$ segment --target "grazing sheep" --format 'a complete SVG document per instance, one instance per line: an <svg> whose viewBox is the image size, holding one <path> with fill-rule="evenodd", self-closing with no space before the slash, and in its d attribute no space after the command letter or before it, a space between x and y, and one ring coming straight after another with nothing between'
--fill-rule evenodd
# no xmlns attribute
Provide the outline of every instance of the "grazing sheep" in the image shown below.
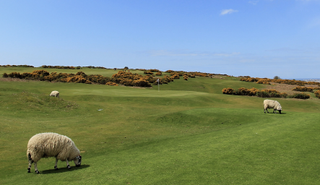
<svg viewBox="0 0 320 185"><path fill-rule="evenodd" d="M29 161L28 169L28 173L30 173L30 169L33 162L34 162L35 171L38 175L39 172L37 167L37 163L41 158L54 157L56 158L56 162L54 168L58 170L57 165L58 160L65 161L69 169L71 168L68 161L73 160L77 167L81 165L81 159L80 150L76 147L74 143L69 137L55 133L40 133L33 136L29 141L27 147L27 157Z"/></svg>
<svg viewBox="0 0 320 185"><path fill-rule="evenodd" d="M59 97L59 92L57 91L52 91L50 94L50 96L57 97Z"/></svg>
<svg viewBox="0 0 320 185"><path fill-rule="evenodd" d="M267 109L270 108L274 109L273 110L273 112L274 114L276 110L279 111L280 115L281 113L282 108L279 102L274 100L270 100L266 99L266 101L265 99L263 103L264 105L264 113L267 113L265 112L269 113Z"/></svg>

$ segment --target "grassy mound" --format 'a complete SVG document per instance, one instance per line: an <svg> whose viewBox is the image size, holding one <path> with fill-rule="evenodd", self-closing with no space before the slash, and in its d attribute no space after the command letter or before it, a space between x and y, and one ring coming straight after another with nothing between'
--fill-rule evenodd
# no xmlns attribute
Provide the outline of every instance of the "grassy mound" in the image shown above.
<svg viewBox="0 0 320 185"><path fill-rule="evenodd" d="M71 110L76 108L79 106L74 102L70 101L66 101L62 98L58 98L47 96L49 95L31 93L26 91L22 91L24 92L15 93L7 95L6 94L5 100L7 100L2 102L3 106L7 107L7 109L10 109L18 111L28 111L26 112L35 111L48 112L52 111L63 110Z"/></svg>

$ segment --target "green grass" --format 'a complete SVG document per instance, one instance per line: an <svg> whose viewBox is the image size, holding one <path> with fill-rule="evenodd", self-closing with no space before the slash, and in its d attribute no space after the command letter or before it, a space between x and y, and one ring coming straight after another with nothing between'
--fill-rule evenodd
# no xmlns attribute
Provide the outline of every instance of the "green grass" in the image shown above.
<svg viewBox="0 0 320 185"><path fill-rule="evenodd" d="M264 85L242 82L234 78L214 79L198 77L187 81L181 79L169 84L160 86L160 92L156 86L149 88L113 87L112 86L31 81L7 81L0 78L0 184L83 184L223 184L319 184L320 172L319 167L320 113L320 100L315 98L307 100L283 99L277 98L283 108L283 114L263 114L262 98L254 97L223 95L221 90L226 87L237 88L241 87L252 88L263 88ZM38 163L39 175L35 174L32 166L32 173L27 173L27 165L26 148L28 140L35 134L42 132L56 132L71 137L82 152L83 162L81 167L77 168L72 163L72 169L67 171L65 162L58 161L59 170L53 170L55 158L41 159ZM51 90L59 90L60 98L49 97ZM85 73L101 72L109 70L85 69ZM19 72L26 70L35 70L28 68L20 68ZM112 76L112 69L108 73L102 74Z"/></svg>

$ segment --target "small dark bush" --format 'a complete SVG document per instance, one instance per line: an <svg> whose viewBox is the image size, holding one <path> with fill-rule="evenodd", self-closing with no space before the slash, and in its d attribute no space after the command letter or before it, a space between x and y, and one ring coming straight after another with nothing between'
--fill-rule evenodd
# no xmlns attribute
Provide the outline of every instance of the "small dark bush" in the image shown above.
<svg viewBox="0 0 320 185"><path fill-rule="evenodd" d="M223 90L222 88L222 93L225 94L233 94L234 93L234 89L230 88L224 88Z"/></svg>
<svg viewBox="0 0 320 185"><path fill-rule="evenodd" d="M285 98L287 98L288 94L286 93L280 93L280 97Z"/></svg>
<svg viewBox="0 0 320 185"><path fill-rule="evenodd" d="M147 81L143 79L138 79L140 80L135 80L132 82L133 86L146 87L151 87L151 84Z"/></svg>
<svg viewBox="0 0 320 185"><path fill-rule="evenodd" d="M296 93L293 95L289 96L290 98L305 99L309 99L310 97L310 95L303 93Z"/></svg>
<svg viewBox="0 0 320 185"><path fill-rule="evenodd" d="M83 77L87 77L87 76L84 72L80 71L75 74L77 75L81 75Z"/></svg>
<svg viewBox="0 0 320 185"><path fill-rule="evenodd" d="M149 71L144 71L144 75L145 74L153 75L153 72Z"/></svg>
<svg viewBox="0 0 320 185"><path fill-rule="evenodd" d="M318 90L314 92L315 96L319 98L320 98L320 90Z"/></svg>

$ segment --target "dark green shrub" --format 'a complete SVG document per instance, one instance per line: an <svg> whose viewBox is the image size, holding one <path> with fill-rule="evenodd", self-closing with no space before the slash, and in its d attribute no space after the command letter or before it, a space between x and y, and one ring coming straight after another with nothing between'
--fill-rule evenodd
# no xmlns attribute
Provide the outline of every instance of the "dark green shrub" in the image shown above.
<svg viewBox="0 0 320 185"><path fill-rule="evenodd" d="M21 76L21 78L25 79L29 77L32 77L31 73L22 73Z"/></svg>
<svg viewBox="0 0 320 185"><path fill-rule="evenodd" d="M288 96L291 98L304 99L309 99L310 97L310 95L309 94L301 93L296 93L293 95Z"/></svg>
<svg viewBox="0 0 320 185"><path fill-rule="evenodd" d="M287 98L288 94L286 93L280 93L280 97L285 98Z"/></svg>
<svg viewBox="0 0 320 185"><path fill-rule="evenodd" d="M315 96L319 98L320 98L320 90L318 90L314 92Z"/></svg>
<svg viewBox="0 0 320 185"><path fill-rule="evenodd" d="M83 77L87 77L87 76L84 72L80 71L75 74L77 75L81 75Z"/></svg>
<svg viewBox="0 0 320 185"><path fill-rule="evenodd" d="M138 79L140 80L135 80L132 82L133 86L146 87L151 87L151 84L147 81L143 79Z"/></svg>
<svg viewBox="0 0 320 185"><path fill-rule="evenodd" d="M149 71L144 71L144 75L145 74L153 75L153 72Z"/></svg>
<svg viewBox="0 0 320 185"><path fill-rule="evenodd" d="M8 77L15 78L21 78L21 74L18 72L11 72L13 73L9 73L8 76Z"/></svg>
<svg viewBox="0 0 320 185"><path fill-rule="evenodd" d="M162 72L160 70L156 69L151 69L148 71L155 72Z"/></svg>
<svg viewBox="0 0 320 185"><path fill-rule="evenodd" d="M270 97L269 93L266 91L258 91L257 94L258 97Z"/></svg>

